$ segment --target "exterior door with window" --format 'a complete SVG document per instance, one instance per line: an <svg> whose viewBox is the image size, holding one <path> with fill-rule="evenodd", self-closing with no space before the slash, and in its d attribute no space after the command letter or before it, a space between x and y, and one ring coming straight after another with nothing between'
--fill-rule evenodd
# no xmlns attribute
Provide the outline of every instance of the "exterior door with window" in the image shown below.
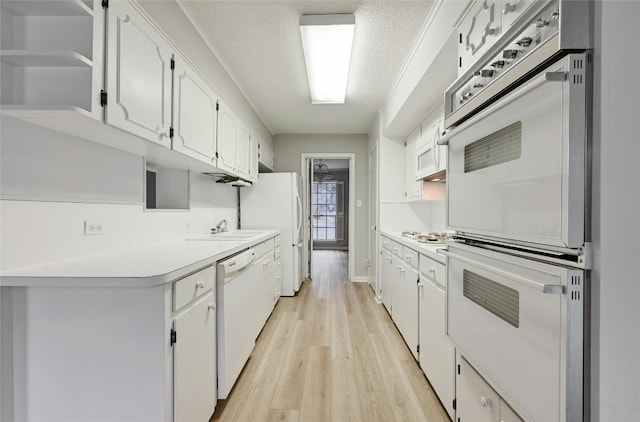
<svg viewBox="0 0 640 422"><path fill-rule="evenodd" d="M323 181L313 182L312 201L313 239L316 245L323 245L330 246L331 243L339 242L344 240L344 221L345 217L344 202L344 182L332 180L330 181Z"/></svg>

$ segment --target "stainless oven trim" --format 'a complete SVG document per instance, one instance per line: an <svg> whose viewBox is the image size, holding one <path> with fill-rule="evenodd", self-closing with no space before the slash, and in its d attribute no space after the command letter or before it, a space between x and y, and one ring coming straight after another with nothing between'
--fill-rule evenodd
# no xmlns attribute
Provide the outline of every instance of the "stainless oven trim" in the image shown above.
<svg viewBox="0 0 640 422"><path fill-rule="evenodd" d="M504 94L517 87L516 83L530 75L534 75L537 68L542 67L569 52L580 52L594 48L594 32L593 28L594 10L594 0L588 0L577 1L571 0L557 0L558 8L560 12L558 33L546 41L522 59L511 68L466 103L455 111L452 99L455 92L466 84L477 70L483 67L497 54L511 43L528 26L532 24L534 18L552 4L554 0L538 1L519 17L517 23L503 33L495 44L463 74L446 89L444 106L445 112L444 128L447 129L466 120L468 114L473 114L484 106L487 101Z"/></svg>
<svg viewBox="0 0 640 422"><path fill-rule="evenodd" d="M587 230L585 228L589 211L586 191L590 183L590 171L588 155L589 133L587 119L591 110L590 104L592 88L590 84L592 76L592 51L568 55L549 65L535 78L528 81L466 121L460 126L454 128L442 138L448 143L455 142L455 137L464 131L471 129L473 125L497 112L532 89L543 83L556 83L563 92L562 112L566 113L562 130L564 142L563 150L564 168L568 169L562 185L562 206L568 211L563 214L561 239L566 239L567 244L552 244L545 238L518 235L504 236L500 233L450 225L447 212L447 227L458 231L507 240L529 242L543 248L547 245L559 247L578 248L584 245ZM563 68L567 76L563 81L545 78L547 73L557 73L559 68ZM451 149L447 148L447 163L451 163ZM447 195L452 187L447 182ZM569 233L574 234L570 239Z"/></svg>
<svg viewBox="0 0 640 422"><path fill-rule="evenodd" d="M455 253L449 250L453 248L505 262L544 272L550 271L556 273L561 271L565 274L566 284L565 296L567 300L562 301L562 325L561 354L564 358L560 366L560 390L563 395L561 399L561 409L567 409L560 417L561 422L583 422L583 417L589 401L585 393L589 391L589 386L584 384L588 377L589 368L586 364L585 338L589 324L585 320L585 304L589 293L588 278L589 273L583 270L563 267L513 256L476 247L457 243L447 244L448 250L441 249L437 251L446 256L446 265L449 269L450 260L470 261L474 266L478 266L478 262ZM473 353L460 347L449 335L447 316L445 324L447 335L466 359L472 362L478 371L509 405L520 412L520 416L530 420L522 408L509 393L493 381L491 375L484 370L475 360ZM449 271L447 271L447 292L449 289Z"/></svg>

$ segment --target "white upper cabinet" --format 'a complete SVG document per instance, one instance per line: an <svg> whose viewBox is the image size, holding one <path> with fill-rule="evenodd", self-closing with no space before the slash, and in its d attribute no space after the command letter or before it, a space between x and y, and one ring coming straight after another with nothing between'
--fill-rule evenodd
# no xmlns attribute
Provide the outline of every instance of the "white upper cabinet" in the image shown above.
<svg viewBox="0 0 640 422"><path fill-rule="evenodd" d="M259 142L255 135L252 134L250 141L249 154L249 175L248 177L251 182L256 182L258 179L259 163L258 165L259 155Z"/></svg>
<svg viewBox="0 0 640 422"><path fill-rule="evenodd" d="M274 151L263 139L259 138L258 155L259 164L261 165L261 169L271 171L273 171L274 167Z"/></svg>
<svg viewBox="0 0 640 422"><path fill-rule="evenodd" d="M219 102L217 137L217 167L224 171L235 173L236 159L236 147L239 129L239 120L235 115L224 103Z"/></svg>
<svg viewBox="0 0 640 422"><path fill-rule="evenodd" d="M421 200L421 182L417 182L417 170L418 166L417 163L416 146L421 134L419 125L406 139L405 144L405 168L406 176L405 180L406 198L407 201Z"/></svg>
<svg viewBox="0 0 640 422"><path fill-rule="evenodd" d="M104 43L104 14L100 0L90 1L71 0L61 1L45 1L3 0L0 4L0 15L2 31L0 52L1 72L0 102L2 113L19 118L35 119L54 116L58 118L76 114L98 120L102 119L102 108L100 104L100 93L103 77Z"/></svg>
<svg viewBox="0 0 640 422"><path fill-rule="evenodd" d="M172 143L173 149L205 162L212 163L215 159L217 112L216 107L219 96L211 89L207 83L196 71L177 56L175 62L173 77L173 138Z"/></svg>
<svg viewBox="0 0 640 422"><path fill-rule="evenodd" d="M500 0L476 0L469 12L460 24L458 31L458 76L464 73L469 67L474 62L486 52L489 48L499 37L501 33L501 4Z"/></svg>
<svg viewBox="0 0 640 422"><path fill-rule="evenodd" d="M421 125L421 141L419 141L420 147L416 150L417 162L417 178L422 179L440 172L446 169L447 156L446 153L446 146L437 144L443 129L443 109L441 105L437 110L426 118Z"/></svg>
<svg viewBox="0 0 640 422"><path fill-rule="evenodd" d="M145 18L131 3L123 1L115 1L110 4L107 14L107 72L106 83L108 98L106 109L106 120L108 124L162 145L171 147L170 133L171 119L171 62L174 52L166 40L154 30Z"/></svg>
<svg viewBox="0 0 640 422"><path fill-rule="evenodd" d="M251 133L247 127L241 122L239 122L238 135L236 146L236 164L235 173L240 177L248 180L250 171L250 153Z"/></svg>

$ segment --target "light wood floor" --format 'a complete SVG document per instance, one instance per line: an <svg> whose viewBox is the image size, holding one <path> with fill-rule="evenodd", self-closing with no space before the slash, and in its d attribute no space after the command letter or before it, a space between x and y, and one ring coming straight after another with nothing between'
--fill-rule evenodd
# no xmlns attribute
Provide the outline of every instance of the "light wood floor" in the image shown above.
<svg viewBox="0 0 640 422"><path fill-rule="evenodd" d="M311 281L304 282L298 295L292 298L284 297L280 299L258 340L250 358L228 399L220 402L211 421L334 421L338 422L373 421L449 421L448 417L383 306L376 303L371 288L365 283L352 283L347 280L347 252L331 251L314 251L314 266Z"/></svg>

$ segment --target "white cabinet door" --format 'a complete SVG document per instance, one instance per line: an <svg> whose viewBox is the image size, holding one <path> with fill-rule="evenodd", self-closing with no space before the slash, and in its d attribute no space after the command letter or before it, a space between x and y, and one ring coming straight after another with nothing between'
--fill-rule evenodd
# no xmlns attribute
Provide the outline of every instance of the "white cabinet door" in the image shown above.
<svg viewBox="0 0 640 422"><path fill-rule="evenodd" d="M418 272L398 259L396 268L397 272L396 281L392 294L393 314L392 318L414 357L418 360L418 301L417 294Z"/></svg>
<svg viewBox="0 0 640 422"><path fill-rule="evenodd" d="M501 33L501 18L500 1L492 0L477 0L465 18L461 23L458 30L458 40L459 44L458 49L458 76L465 72L471 65L483 55L498 38Z"/></svg>
<svg viewBox="0 0 640 422"><path fill-rule="evenodd" d="M455 394L455 348L447 336L445 324L446 316L446 295L443 287L437 285L426 277L420 276L421 286L418 291L419 309L419 341L420 349L419 358L421 367L444 406L452 420L456 419L453 405Z"/></svg>
<svg viewBox="0 0 640 422"><path fill-rule="evenodd" d="M176 342L174 346L174 391L175 421L205 421L210 419L214 411L217 402L216 365L216 320L215 297L212 292L196 306L174 320L174 328L176 332Z"/></svg>
<svg viewBox="0 0 640 422"><path fill-rule="evenodd" d="M405 180L406 198L407 201L421 200L421 190L420 192L421 182L416 181L417 177L418 163L417 159L416 148L420 135L420 125L406 138L405 155L405 168L406 176Z"/></svg>
<svg viewBox="0 0 640 422"><path fill-rule="evenodd" d="M249 179L249 155L251 139L251 134L248 128L241 122L239 122L238 136L236 146L236 174L243 179Z"/></svg>
<svg viewBox="0 0 640 422"><path fill-rule="evenodd" d="M251 182L258 182L258 176L259 166L258 162L259 146L258 139L253 134L250 139L249 158L249 177L248 177Z"/></svg>
<svg viewBox="0 0 640 422"><path fill-rule="evenodd" d="M237 143L239 127L238 128L239 121L233 112L223 103L219 101L218 121L217 144L217 167L227 172L235 173L236 161L236 143Z"/></svg>
<svg viewBox="0 0 640 422"><path fill-rule="evenodd" d="M173 149L210 164L215 157L215 145L217 112L216 111L217 95L197 72L178 57L175 59L174 80L173 109L173 118L174 136L172 142Z"/></svg>
<svg viewBox="0 0 640 422"><path fill-rule="evenodd" d="M173 52L169 45L151 26L144 17L128 1L117 1L111 3L107 13L107 65L106 82L108 97L106 108L106 123L151 141L170 147L171 105L171 61Z"/></svg>
<svg viewBox="0 0 640 422"><path fill-rule="evenodd" d="M391 253L387 249L383 249L382 252L381 271L382 281L382 300L385 307L391 316L392 314L392 296L393 282L396 273L394 263L394 259Z"/></svg>
<svg viewBox="0 0 640 422"><path fill-rule="evenodd" d="M464 358L460 358L459 369L456 384L456 417L459 422L499 422L500 399L497 394L484 380Z"/></svg>

